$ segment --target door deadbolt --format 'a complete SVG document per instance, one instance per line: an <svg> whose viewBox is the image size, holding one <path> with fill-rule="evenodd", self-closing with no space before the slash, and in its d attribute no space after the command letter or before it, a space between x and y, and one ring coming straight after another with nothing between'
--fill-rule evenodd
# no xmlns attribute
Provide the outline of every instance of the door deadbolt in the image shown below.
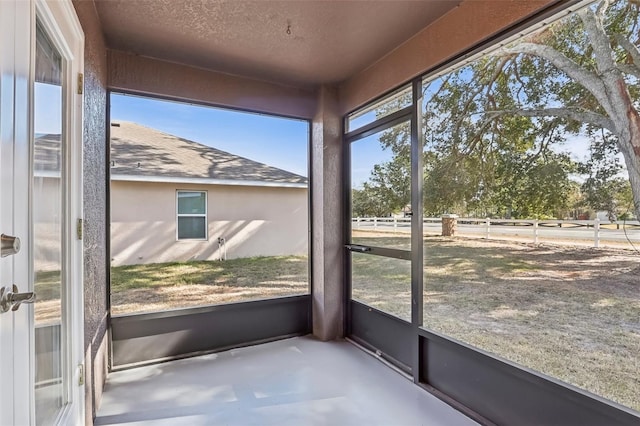
<svg viewBox="0 0 640 426"><path fill-rule="evenodd" d="M1 233L0 238L0 257L4 258L8 256L17 254L20 250L20 239L17 237L9 236Z"/></svg>

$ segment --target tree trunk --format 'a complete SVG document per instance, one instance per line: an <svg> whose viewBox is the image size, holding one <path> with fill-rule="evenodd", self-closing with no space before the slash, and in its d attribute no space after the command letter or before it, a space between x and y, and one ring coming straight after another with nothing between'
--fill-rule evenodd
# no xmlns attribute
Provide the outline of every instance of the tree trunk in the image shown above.
<svg viewBox="0 0 640 426"><path fill-rule="evenodd" d="M634 211L637 219L640 220L640 118L638 112L634 110L629 110L627 116L627 128L618 133L619 140L618 144L620 150L624 157L629 177L633 197Z"/></svg>

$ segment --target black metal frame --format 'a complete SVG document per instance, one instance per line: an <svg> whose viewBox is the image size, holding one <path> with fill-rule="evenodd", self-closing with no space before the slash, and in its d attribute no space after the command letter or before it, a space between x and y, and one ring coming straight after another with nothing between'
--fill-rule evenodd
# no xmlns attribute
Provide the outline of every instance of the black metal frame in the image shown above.
<svg viewBox="0 0 640 426"><path fill-rule="evenodd" d="M313 291L313 263L311 257L313 249L313 211L312 206L313 188L312 163L313 159L312 138L312 120L299 117L224 106L213 103L199 102L168 96L107 88L106 133L106 210L105 214L107 235L105 236L107 253L106 266L106 292L108 347L108 371L139 365L159 362L266 342L310 333L312 329L312 320L311 295ZM173 310L165 312L139 313L115 316L111 316L111 306L110 215L111 196L110 187L111 178L110 165L111 97L114 93L151 99L203 106L220 109L297 120L306 122L308 130L307 145L307 163L308 185L307 201L308 211L308 294L211 306L206 306ZM129 338L121 339L123 333L122 324L135 327L152 337L167 324L162 318L179 317L202 342L209 342L208 346L202 347L197 343L186 344L175 353L168 354L139 347ZM224 333L218 332L217 339L213 339L200 322L191 320L195 318L207 321L224 316L247 316L256 320L249 328L243 322L242 329L237 328L237 321L227 321L228 332L241 338L225 345L218 342L225 342ZM120 356L123 343L141 353L146 353L145 357L133 359ZM300 309L302 305L306 311L306 317L302 317ZM283 317L292 322L285 326L282 322ZM266 310L270 315L261 315Z"/></svg>
<svg viewBox="0 0 640 426"><path fill-rule="evenodd" d="M345 135L345 139L350 143L360 139L362 139L377 133L388 128L407 121L413 112L412 110L412 106L408 106L383 117L373 122L363 126L350 132Z"/></svg>
<svg viewBox="0 0 640 426"><path fill-rule="evenodd" d="M412 325L406 321L355 300L350 300L351 315L351 332L349 337L359 344L395 366L407 374L412 374L413 369L413 343L414 339Z"/></svg>
<svg viewBox="0 0 640 426"><path fill-rule="evenodd" d="M408 106L352 131L344 135L343 154L343 191L344 195L343 230L345 251L344 274L345 289L343 302L344 322L344 335L350 337L364 347L371 348L383 341L393 339L397 336L394 332L383 333L379 336L370 327L361 327L367 320L361 317L366 310L358 309L360 305L352 299L351 272L351 252L353 252L405 260L413 260L413 251L381 247L368 246L351 243L352 227L351 218L352 214L351 197L351 147L352 143L390 128L396 125L407 122L413 123L415 113L415 86L417 80L412 83L412 105ZM401 352L388 348L382 352L390 354L384 358L404 371L411 371L411 366L416 364L405 359L395 359L393 355ZM407 322L378 310L371 308L368 313L375 312L406 324ZM348 115L343 118L343 129L347 128ZM365 335L358 335L362 330L367 330ZM412 125L411 130L413 143L414 130ZM412 301L414 300L413 289L413 278L412 281ZM412 168L414 156L412 151ZM413 245L413 231L412 227L412 247ZM414 271L412 261L412 276ZM371 320L371 315L365 314ZM412 195L414 190L412 181ZM416 219L412 217L412 223ZM414 201L412 196L412 207Z"/></svg>
<svg viewBox="0 0 640 426"><path fill-rule="evenodd" d="M412 104L344 135L344 154L343 185L345 197L344 222L345 248L345 335L397 367L404 372L411 373L418 364L418 344L412 337L421 323L422 312L414 308L422 306L422 263L415 260L422 257L422 199L421 194L422 180L416 172L422 170L422 162L420 120L421 114L418 99L421 99L421 79L415 79L411 82ZM412 224L411 233L411 250L405 250L356 244L351 241L352 228L351 217L351 144L405 122L410 123L411 143L411 164L412 174L411 187ZM411 261L411 304L413 305L411 323L352 299L351 272L351 252ZM343 128L347 127L348 116L344 116Z"/></svg>
<svg viewBox="0 0 640 426"><path fill-rule="evenodd" d="M423 287L423 203L423 154L424 138L422 130L422 80L418 78L412 82L413 88L411 126L411 204L412 208L411 225L411 242L412 266L411 281L412 285L411 294L412 301L411 318L412 330L415 336L423 321ZM421 351L418 341L414 337L412 349L413 355L412 363L414 370L414 382L418 383Z"/></svg>
<svg viewBox="0 0 640 426"><path fill-rule="evenodd" d="M347 244L345 247L351 252L392 258L406 260L412 260L412 255L410 251L405 250L381 247L370 246L366 246L358 244Z"/></svg>
<svg viewBox="0 0 640 426"><path fill-rule="evenodd" d="M294 336L305 335L311 332L311 295L302 295L252 301L131 315L113 316L111 322L113 358L113 369L120 369L220 351Z"/></svg>
<svg viewBox="0 0 640 426"><path fill-rule="evenodd" d="M342 160L342 187L343 199L342 224L343 226L342 233L344 240L345 249L351 244L352 212L351 181L351 160L350 143L343 143ZM352 335L351 317L352 311L350 302L352 297L351 284L351 275L352 271L351 264L351 251L347 248L344 252L343 273L343 286L344 290L342 302L343 312L343 335L348 336ZM342 122L342 128L343 134L347 127L346 122L347 120L346 115Z"/></svg>
<svg viewBox="0 0 640 426"><path fill-rule="evenodd" d="M628 408L451 338L424 328L423 324L423 179L422 92L422 83L425 76L438 72L446 66L480 52L487 47L516 33L524 27L548 18L563 9L576 4L579 0L557 1L541 13L515 24L513 28L494 37L411 81L413 92L412 105L348 133L344 135L344 167L343 171L345 207L344 212L345 260L345 334L357 343L411 375L415 383L481 424L496 424L629 425L640 425L640 414ZM411 201L412 211L411 252L407 255L397 250L351 244L351 210L350 147L352 142L382 131L407 119L411 119ZM412 303L411 324L352 299L351 286L351 252L412 260L411 287ZM408 83L404 82L366 105L377 103ZM346 129L348 113L344 118L343 125Z"/></svg>
<svg viewBox="0 0 640 426"><path fill-rule="evenodd" d="M531 370L449 337L424 329L419 329L418 339L422 354L420 361L418 382L422 387L438 396L445 396L446 400L482 424L547 425L556 424L567 425L640 425L640 417L630 409L560 381Z"/></svg>

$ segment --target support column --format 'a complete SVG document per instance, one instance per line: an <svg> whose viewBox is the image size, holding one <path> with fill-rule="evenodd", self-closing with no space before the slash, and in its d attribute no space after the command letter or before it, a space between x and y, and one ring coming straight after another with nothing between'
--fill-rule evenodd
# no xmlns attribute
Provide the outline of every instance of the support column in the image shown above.
<svg viewBox="0 0 640 426"><path fill-rule="evenodd" d="M321 340L332 340L343 336L344 306L344 242L342 216L343 212L342 171L343 152L342 139L342 124L338 106L337 88L322 85L318 92L317 109L312 122L311 147L311 165L312 185L311 206L313 231L311 240L312 244L312 303L313 335Z"/></svg>

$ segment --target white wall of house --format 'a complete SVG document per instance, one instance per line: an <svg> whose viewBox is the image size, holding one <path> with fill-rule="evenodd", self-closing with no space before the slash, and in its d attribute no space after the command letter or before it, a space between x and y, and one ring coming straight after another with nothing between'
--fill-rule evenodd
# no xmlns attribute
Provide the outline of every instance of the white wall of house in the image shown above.
<svg viewBox="0 0 640 426"><path fill-rule="evenodd" d="M194 260L217 260L220 256L218 237L225 238L227 259L259 256L292 255L306 255L308 251L308 192L306 188L210 185L119 181L113 180L111 184L111 252L112 266ZM208 237L207 241L193 240L176 240L176 190L207 191Z"/></svg>
<svg viewBox="0 0 640 426"><path fill-rule="evenodd" d="M33 248L34 269L39 272L43 272L60 271L61 267L62 257L61 248L63 220L59 194L61 181L59 177L36 175L33 185L34 196L36 196L39 204L37 209L33 209L33 237L34 241Z"/></svg>

